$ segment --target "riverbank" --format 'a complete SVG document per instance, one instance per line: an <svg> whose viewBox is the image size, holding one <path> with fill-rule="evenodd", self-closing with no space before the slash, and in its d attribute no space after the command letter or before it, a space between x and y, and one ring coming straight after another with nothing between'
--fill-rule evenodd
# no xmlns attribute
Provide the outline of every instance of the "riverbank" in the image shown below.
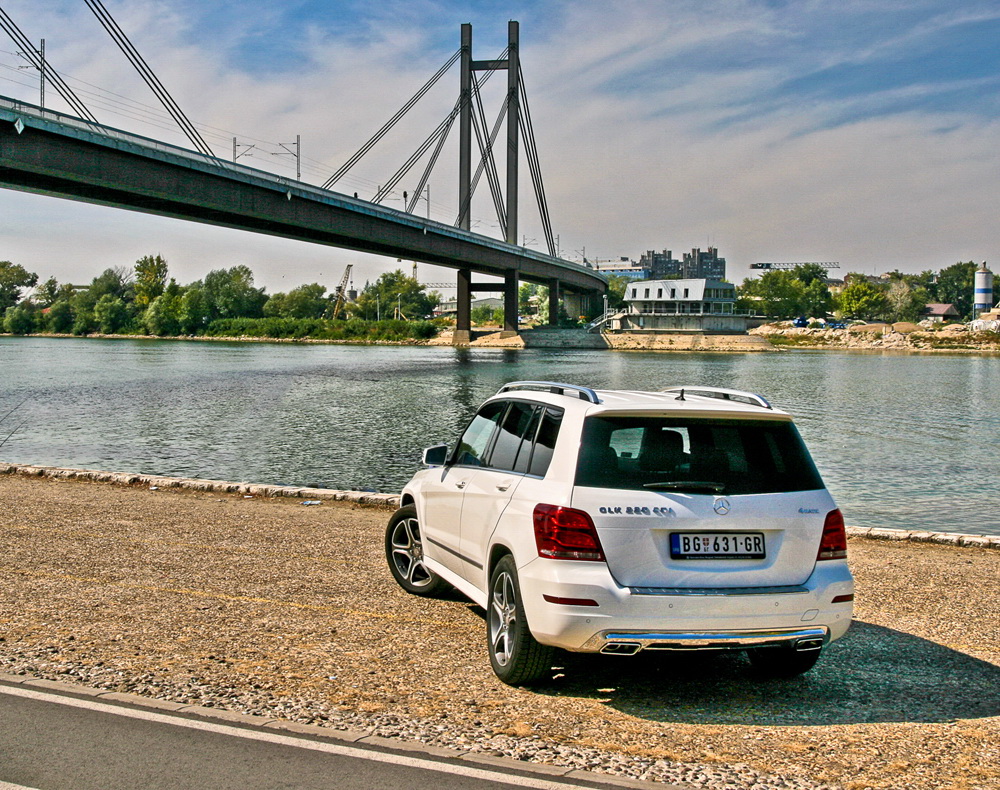
<svg viewBox="0 0 1000 790"><path fill-rule="evenodd" d="M564 655L550 682L531 690L506 687L495 680L486 662L481 611L459 597L430 601L401 593L384 568L382 537L388 510L352 500L319 500L267 495L242 482L229 492L155 485L145 478L115 485L62 478L2 474L0 494L6 506L0 516L0 670L175 701L402 739L435 746L721 790L778 788L981 788L1000 787L1000 619L994 600L998 579L997 554L981 548L851 538L849 551L858 586L856 623L812 672L791 682L753 680L739 655L616 658Z"/></svg>
<svg viewBox="0 0 1000 790"><path fill-rule="evenodd" d="M789 326L787 321L774 324L766 324L750 330L749 334L766 340L777 348L801 348L813 350L902 351L929 353L1000 353L1000 334L993 332L974 332L964 325L952 325L934 330L908 323L854 325L846 329L800 328Z"/></svg>
<svg viewBox="0 0 1000 790"><path fill-rule="evenodd" d="M460 343L457 347L524 349L596 349L658 351L732 352L772 352L778 350L765 339L746 335L725 335L630 333L607 334L589 333L581 329L531 329L513 334L488 328L473 330L469 343ZM357 339L278 338L250 336L176 336L126 335L94 333L84 336L67 334L37 333L19 337L131 340L150 340L239 343L265 343L315 345L440 346L451 347L455 345L452 331L446 329L430 339L369 340ZM9 334L0 333L0 337L15 337Z"/></svg>

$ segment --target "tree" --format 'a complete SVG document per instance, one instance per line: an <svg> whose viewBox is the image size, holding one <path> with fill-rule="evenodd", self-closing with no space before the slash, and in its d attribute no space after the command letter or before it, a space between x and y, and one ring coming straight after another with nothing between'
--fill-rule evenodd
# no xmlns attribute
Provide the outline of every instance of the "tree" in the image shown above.
<svg viewBox="0 0 1000 790"><path fill-rule="evenodd" d="M607 293L608 301L608 308L611 310L618 310L626 306L625 295L628 285L632 280L626 276L620 275L608 275L608 289Z"/></svg>
<svg viewBox="0 0 1000 790"><path fill-rule="evenodd" d="M870 320L882 317L887 310L888 304L884 290L878 286L868 282L867 279L853 279L840 293L837 302L839 309L846 317Z"/></svg>
<svg viewBox="0 0 1000 790"><path fill-rule="evenodd" d="M52 304L46 317L46 327L48 331L55 333L69 333L72 329L74 322L74 317L69 299L59 299Z"/></svg>
<svg viewBox="0 0 1000 790"><path fill-rule="evenodd" d="M805 288L792 271L780 270L768 270L758 279L746 279L739 290L739 295L744 304L770 317L786 318L802 314L802 297Z"/></svg>
<svg viewBox="0 0 1000 790"><path fill-rule="evenodd" d="M913 286L907 278L891 281L886 293L888 316L892 321L909 321L914 322L919 320L928 301L928 293L926 289L920 286Z"/></svg>
<svg viewBox="0 0 1000 790"><path fill-rule="evenodd" d="M326 287L315 283L307 285L302 285L286 294L280 293L272 295L265 304L263 308L264 315L302 319L317 319L323 317L332 303L325 297Z"/></svg>
<svg viewBox="0 0 1000 790"><path fill-rule="evenodd" d="M180 334L181 322L180 318L182 298L176 290L174 293L166 292L156 297L148 307L143 317L143 322L148 333L160 336L172 336Z"/></svg>
<svg viewBox="0 0 1000 790"><path fill-rule="evenodd" d="M381 275L375 283L365 287L352 309L355 314L365 318L372 319L378 316L385 318L393 316L398 308L406 319L419 319L429 316L440 299L436 293L428 294L417 280L404 274L401 269Z"/></svg>
<svg viewBox="0 0 1000 790"><path fill-rule="evenodd" d="M940 303L952 303L965 320L972 318L974 279L974 274L978 267L973 261L968 262L960 262L941 270L938 276L936 295Z"/></svg>
<svg viewBox="0 0 1000 790"><path fill-rule="evenodd" d="M806 287L817 281L824 285L827 278L827 270L822 266L816 263L808 263L795 266L792 270L792 275Z"/></svg>
<svg viewBox="0 0 1000 790"><path fill-rule="evenodd" d="M141 308L148 307L152 301L162 294L165 288L168 269L166 260L158 254L154 256L145 256L136 261L134 268L135 272L135 304Z"/></svg>
<svg viewBox="0 0 1000 790"><path fill-rule="evenodd" d="M124 300L111 294L105 294L96 302L93 313L95 320L100 331L105 334L114 334L123 328L128 321L129 315Z"/></svg>
<svg viewBox="0 0 1000 790"><path fill-rule="evenodd" d="M207 297L200 281L189 286L180 298L179 321L181 333L192 335L198 334L205 329L210 319L210 307Z"/></svg>
<svg viewBox="0 0 1000 790"><path fill-rule="evenodd" d="M263 317L263 307L267 300L264 288L253 288L254 277L250 269L243 265L225 269L213 270L205 277L203 289L209 308L211 318L236 318L241 317L254 318Z"/></svg>
<svg viewBox="0 0 1000 790"><path fill-rule="evenodd" d="M4 313L9 307L13 307L20 301L23 288L32 288L38 283L38 275L27 271L23 266L7 261L0 261L0 313Z"/></svg>
<svg viewBox="0 0 1000 790"><path fill-rule="evenodd" d="M60 295L60 287L55 277L51 277L36 288L34 296L34 301L40 306L44 308L49 307L57 301Z"/></svg>
<svg viewBox="0 0 1000 790"><path fill-rule="evenodd" d="M38 308L31 302L26 300L6 309L3 322L4 331L17 335L31 334L37 330Z"/></svg>

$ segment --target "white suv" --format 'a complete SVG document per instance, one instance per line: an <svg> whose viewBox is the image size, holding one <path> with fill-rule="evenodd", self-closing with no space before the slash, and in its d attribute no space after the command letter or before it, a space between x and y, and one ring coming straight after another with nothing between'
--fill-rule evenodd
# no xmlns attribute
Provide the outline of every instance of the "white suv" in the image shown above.
<svg viewBox="0 0 1000 790"><path fill-rule="evenodd" d="M401 505L388 524L384 543L388 564L399 586L416 595L433 595L449 584L486 609L489 661L502 682L521 685L543 677L551 666L553 648L630 656L642 650L745 650L759 674L790 677L810 669L826 645L845 634L851 621L854 586L848 566L844 522L789 416L755 394L715 388L685 387L656 392L602 391L551 382L509 383L482 406L450 453L444 444L424 451L425 465L402 490Z"/></svg>

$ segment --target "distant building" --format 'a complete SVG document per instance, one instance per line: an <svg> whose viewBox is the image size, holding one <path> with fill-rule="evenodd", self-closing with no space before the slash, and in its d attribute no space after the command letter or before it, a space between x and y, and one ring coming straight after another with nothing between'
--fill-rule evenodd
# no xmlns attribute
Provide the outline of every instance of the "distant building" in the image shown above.
<svg viewBox="0 0 1000 790"><path fill-rule="evenodd" d="M670 249L659 252L649 250L640 257L639 267L648 270L651 278L658 279L680 278L693 279L707 279L724 280L726 276L726 259L718 256L718 250L712 246L703 252L700 248L693 248L690 253L684 253L681 260L675 259Z"/></svg>
<svg viewBox="0 0 1000 790"><path fill-rule="evenodd" d="M434 315L439 316L452 316L457 314L457 307L458 303L457 298L451 298L442 302L434 309ZM495 297L487 297L471 301L470 309L474 309L480 307L487 307L494 310L503 308L503 299Z"/></svg>
<svg viewBox="0 0 1000 790"><path fill-rule="evenodd" d="M734 285L717 279L691 278L640 281L628 285L624 296L628 310L609 319L609 331L642 332L662 332L666 331L740 333L746 332L748 316L735 313L736 289Z"/></svg>
<svg viewBox="0 0 1000 790"><path fill-rule="evenodd" d="M652 276L650 270L635 262L626 257L622 257L619 261L608 261L595 264L597 271L603 274L623 276L632 279L647 279Z"/></svg>
<svg viewBox="0 0 1000 790"><path fill-rule="evenodd" d="M923 313L924 317L936 323L940 323L946 321L958 321L962 317L953 304L931 303L926 305Z"/></svg>

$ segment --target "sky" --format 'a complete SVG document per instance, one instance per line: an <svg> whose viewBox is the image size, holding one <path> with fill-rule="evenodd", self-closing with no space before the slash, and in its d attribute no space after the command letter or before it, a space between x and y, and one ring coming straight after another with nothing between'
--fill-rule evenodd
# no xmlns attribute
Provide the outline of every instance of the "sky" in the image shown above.
<svg viewBox="0 0 1000 790"><path fill-rule="evenodd" d="M496 58L505 50L508 19L520 21L520 55L548 205L561 256L571 260L637 260L646 249L685 251L713 246L727 259L729 280L741 283L755 261L838 261L841 273L938 270L959 261L986 261L995 273L1000 266L1000 0L523 0L502 3L491 0L296 0L238 5L215 0L105 0L105 5L219 157L231 160L236 136L240 163L294 177L295 161L285 150L301 135L302 180L319 186L379 129L459 47L461 23L473 24L473 58ZM85 283L108 267L129 266L146 254L162 254L178 282L186 285L214 269L247 264L270 294L314 281L333 289L350 262L356 287L410 262L0 189L0 257L62 282ZM82 0L0 0L2 7L31 41L45 38L47 59L102 123L190 147ZM458 96L457 65L335 189L369 199L448 113ZM415 211L452 224L457 213L457 129L430 178L431 194ZM37 104L39 78L5 35L0 41L0 94ZM522 243L535 250L546 245L523 158L519 224ZM501 236L484 178L473 207L474 232ZM496 75L484 88L490 123L499 109L505 77ZM422 282L453 282L454 272L421 264L417 273ZM415 168L385 205L402 207L401 191L415 186L423 165ZM50 85L45 106L68 109Z"/></svg>

